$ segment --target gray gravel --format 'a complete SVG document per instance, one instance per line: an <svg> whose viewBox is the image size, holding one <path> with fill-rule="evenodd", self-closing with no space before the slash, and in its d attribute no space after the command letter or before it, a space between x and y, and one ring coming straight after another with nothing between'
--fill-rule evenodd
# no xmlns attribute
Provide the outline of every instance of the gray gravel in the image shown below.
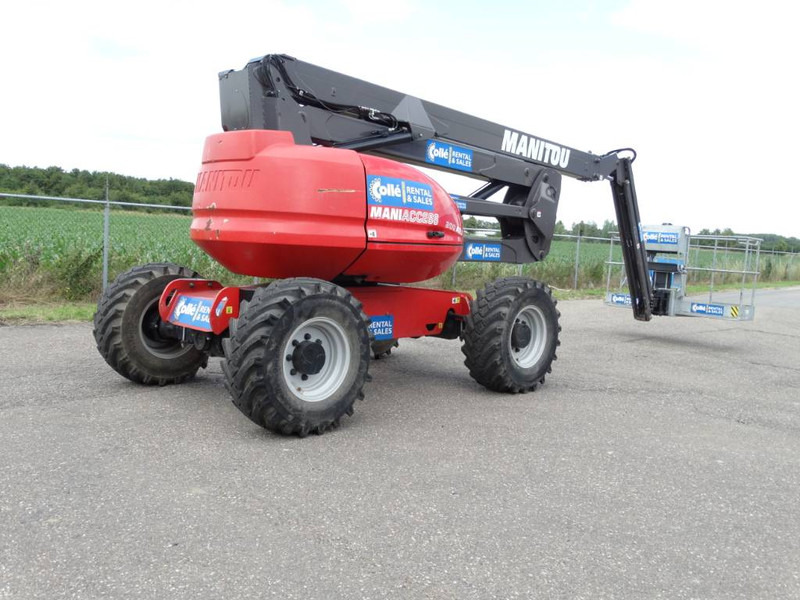
<svg viewBox="0 0 800 600"><path fill-rule="evenodd" d="M246 420L228 400L217 360L193 382L179 387L145 388L127 382L107 367L95 350L89 325L4 327L0 335L0 598L503 598L800 598L800 290L761 294L755 322L741 324L701 319L662 319L636 323L628 312L590 301L561 302L563 332L559 359L545 387L533 395L500 395L484 391L467 376L457 342L428 339L405 341L389 359L373 362L365 403L334 433L302 440L271 435Z"/></svg>

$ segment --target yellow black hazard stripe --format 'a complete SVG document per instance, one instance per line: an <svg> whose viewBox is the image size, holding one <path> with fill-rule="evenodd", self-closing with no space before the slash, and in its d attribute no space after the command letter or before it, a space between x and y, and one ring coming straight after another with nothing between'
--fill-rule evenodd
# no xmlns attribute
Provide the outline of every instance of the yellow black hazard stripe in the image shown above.
<svg viewBox="0 0 800 600"><path fill-rule="evenodd" d="M739 314L739 307L737 306L731 306L730 313L732 318L738 318Z"/></svg>

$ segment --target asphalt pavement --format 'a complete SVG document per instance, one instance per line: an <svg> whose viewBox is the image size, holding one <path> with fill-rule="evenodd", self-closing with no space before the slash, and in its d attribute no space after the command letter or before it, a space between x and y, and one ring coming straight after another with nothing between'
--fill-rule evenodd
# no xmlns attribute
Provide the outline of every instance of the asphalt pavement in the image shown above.
<svg viewBox="0 0 800 600"><path fill-rule="evenodd" d="M649 323L635 322L628 310L606 307L599 301L561 302L562 346L544 388L529 395L504 395L486 391L469 379L457 341L405 340L391 358L373 362L365 399L339 429L320 437L284 438L264 431L239 414L225 391L218 359L188 385L159 388L138 387L117 375L100 359L88 324L0 327L0 598L216 598L411 598L415 599L602 598L800 598L800 289L758 293L755 322L736 323L703 318L657 318Z"/></svg>

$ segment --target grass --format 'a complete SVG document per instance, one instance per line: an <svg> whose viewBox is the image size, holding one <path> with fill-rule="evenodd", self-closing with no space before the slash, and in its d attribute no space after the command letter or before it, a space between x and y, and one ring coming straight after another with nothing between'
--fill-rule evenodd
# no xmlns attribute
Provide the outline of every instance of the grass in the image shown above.
<svg viewBox="0 0 800 600"><path fill-rule="evenodd" d="M66 302L55 304L12 304L0 306L0 325L16 325L38 323L88 322L92 320L97 304L84 302Z"/></svg>

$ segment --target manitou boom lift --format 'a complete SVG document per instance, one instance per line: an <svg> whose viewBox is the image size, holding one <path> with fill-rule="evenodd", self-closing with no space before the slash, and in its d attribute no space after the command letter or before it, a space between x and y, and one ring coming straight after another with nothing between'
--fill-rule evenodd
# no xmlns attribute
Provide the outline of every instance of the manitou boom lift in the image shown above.
<svg viewBox="0 0 800 600"><path fill-rule="evenodd" d="M479 118L282 55L268 55L250 62L243 70L220 73L220 88L223 130L279 130L292 132L295 143L350 149L486 181L485 185L469 196L454 199L462 214L497 218L501 227L499 258L495 247L482 259L517 264L543 260L548 253L555 225L561 174L584 181L608 180L611 184L635 318L649 321L651 292L639 227L640 220L631 164L633 160L613 151L599 157ZM487 240L465 238L461 260L475 260L475 248L485 248ZM506 194L502 204L485 200L505 188Z"/></svg>
<svg viewBox="0 0 800 600"><path fill-rule="evenodd" d="M634 318L650 320L654 302L641 229L629 152L620 150L597 156L282 55L268 55L219 76L223 131L207 138L193 201L192 240L232 272L275 280L268 284L234 288L199 278L192 270L167 263L138 267L120 276L102 297L94 323L98 349L113 368L133 381L149 384L177 383L192 377L211 355L224 356L223 368L234 403L255 423L284 434L322 433L350 413L368 377L370 352L383 353L403 337L461 338L470 376L491 390L510 392L533 391L550 371L558 344L558 312L547 285L519 276L490 282L473 300L469 294L401 285L435 278L459 260L528 263L545 259L552 241L562 174L584 181L609 180L612 189ZM470 196L452 196L413 164L482 180L483 185ZM502 236L497 240L463 237L461 214L497 218ZM503 192L502 203L488 200Z"/></svg>

